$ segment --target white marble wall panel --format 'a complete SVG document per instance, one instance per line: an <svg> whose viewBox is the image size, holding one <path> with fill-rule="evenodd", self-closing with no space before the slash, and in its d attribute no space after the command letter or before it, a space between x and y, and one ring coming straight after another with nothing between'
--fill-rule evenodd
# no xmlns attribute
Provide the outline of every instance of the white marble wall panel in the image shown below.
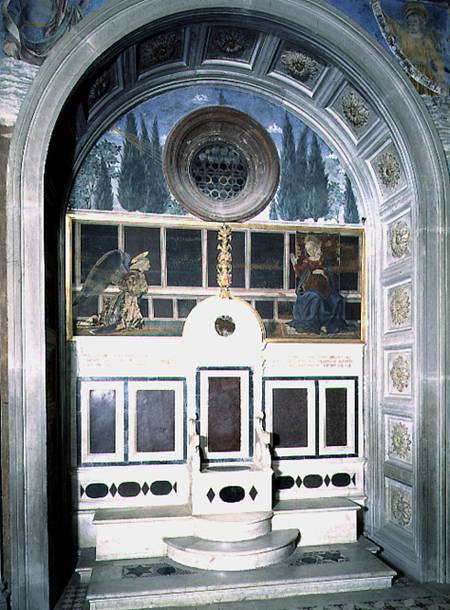
<svg viewBox="0 0 450 610"><path fill-rule="evenodd" d="M385 397L400 397L411 398L413 391L412 364L412 350L386 350L384 355L385 359Z"/></svg>
<svg viewBox="0 0 450 610"><path fill-rule="evenodd" d="M398 216L385 225L385 265L389 267L394 264L401 263L411 258L413 244L411 232L411 217L409 213Z"/></svg>
<svg viewBox="0 0 450 610"><path fill-rule="evenodd" d="M413 454L413 423L410 419L391 415L385 415L385 452L386 460L398 464L412 466Z"/></svg>
<svg viewBox="0 0 450 610"><path fill-rule="evenodd" d="M385 332L392 332L409 329L411 328L413 316L412 303L412 287L411 282L404 282L385 288Z"/></svg>
<svg viewBox="0 0 450 610"><path fill-rule="evenodd" d="M385 510L388 521L406 530L412 530L414 517L413 512L413 491L411 487L387 477L385 479Z"/></svg>

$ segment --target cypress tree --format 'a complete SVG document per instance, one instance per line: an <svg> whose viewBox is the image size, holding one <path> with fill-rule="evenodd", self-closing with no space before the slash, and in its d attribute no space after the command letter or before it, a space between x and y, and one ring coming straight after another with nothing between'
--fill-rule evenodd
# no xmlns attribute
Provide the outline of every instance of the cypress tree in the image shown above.
<svg viewBox="0 0 450 610"><path fill-rule="evenodd" d="M118 188L118 196L120 204L125 210L134 211L140 209L145 199L145 182L144 177L145 171L140 148L140 140L138 136L137 129L136 119L133 112L128 112L126 119L126 134L122 154L122 160Z"/></svg>
<svg viewBox="0 0 450 610"><path fill-rule="evenodd" d="M162 148L160 143L160 139L158 121L157 117L155 116L152 127L152 135L151 139L152 151L152 156L154 168L153 184L152 195L153 203L151 211L155 212L164 213L168 205L169 194L167 189L165 177L162 165Z"/></svg>
<svg viewBox="0 0 450 610"><path fill-rule="evenodd" d="M109 171L103 155L101 155L98 171L95 193L95 209L102 210L112 210L114 199Z"/></svg>
<svg viewBox="0 0 450 610"><path fill-rule="evenodd" d="M360 221L359 212L357 207L356 200L352 187L351 182L347 175L346 176L345 203L344 214L344 219L345 223L359 223Z"/></svg>
<svg viewBox="0 0 450 610"><path fill-rule="evenodd" d="M328 199L328 180L325 171L324 163L317 136L313 134L311 141L309 160L308 185L308 204L310 216L316 221L327 216L329 210Z"/></svg>
<svg viewBox="0 0 450 610"><path fill-rule="evenodd" d="M142 205L138 209L145 212L152 212L152 205L153 187L155 172L155 165L153 157L153 149L143 113L140 118L141 135L140 140L140 150L144 172L144 180L145 190Z"/></svg>
<svg viewBox="0 0 450 610"><path fill-rule="evenodd" d="M299 138L296 151L296 156L295 169L296 175L295 180L296 200L297 204L296 208L296 216L295 220L304 220L311 217L308 207L308 187L307 183L308 177L308 149L307 142L308 128L305 126L302 131Z"/></svg>
<svg viewBox="0 0 450 610"><path fill-rule="evenodd" d="M296 220L296 207L295 178L296 174L295 163L295 147L293 129L286 111L283 125L282 134L281 169L280 178L280 182L276 198L272 204L270 212L271 219L290 220Z"/></svg>

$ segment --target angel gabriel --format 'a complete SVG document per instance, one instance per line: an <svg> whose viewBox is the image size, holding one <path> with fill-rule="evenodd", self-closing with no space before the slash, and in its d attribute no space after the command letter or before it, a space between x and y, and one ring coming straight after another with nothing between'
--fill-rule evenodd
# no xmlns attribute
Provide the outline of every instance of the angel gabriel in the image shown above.
<svg viewBox="0 0 450 610"><path fill-rule="evenodd" d="M144 273L150 269L150 262L148 256L148 251L144 251L133 258L127 253L120 250L113 250L108 252L99 259L89 273L79 295L74 301L74 306L91 297L100 295L110 285L116 286L119 290L119 295L109 298L98 317L93 315L92 323L97 327L99 332L106 329L118 331L143 328L144 320L139 305L139 299L148 291L148 284Z"/></svg>

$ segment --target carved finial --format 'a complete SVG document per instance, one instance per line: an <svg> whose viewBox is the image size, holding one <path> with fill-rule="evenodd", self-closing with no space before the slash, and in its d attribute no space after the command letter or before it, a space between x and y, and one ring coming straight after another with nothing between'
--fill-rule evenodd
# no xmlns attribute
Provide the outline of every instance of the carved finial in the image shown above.
<svg viewBox="0 0 450 610"><path fill-rule="evenodd" d="M217 274L217 281L220 288L220 298L230 298L230 290L232 278L232 266L231 243L231 230L230 226L226 224L222 224L219 230L218 238Z"/></svg>

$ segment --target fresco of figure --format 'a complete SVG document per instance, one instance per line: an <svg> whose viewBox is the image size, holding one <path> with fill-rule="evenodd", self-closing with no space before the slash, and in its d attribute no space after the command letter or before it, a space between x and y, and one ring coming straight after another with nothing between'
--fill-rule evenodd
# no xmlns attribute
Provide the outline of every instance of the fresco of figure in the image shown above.
<svg viewBox="0 0 450 610"><path fill-rule="evenodd" d="M406 1L404 11L407 24L399 22L383 12L386 23L395 35L403 53L414 67L434 83L446 90L447 86L445 80L445 67L442 57L440 32L432 30L428 24L428 13L426 7L417 0ZM413 83L421 94L430 93L427 88L414 80Z"/></svg>
<svg viewBox="0 0 450 610"><path fill-rule="evenodd" d="M83 17L82 8L84 0L2 0L2 9L3 25L5 32L5 37L3 49L5 55L34 64L41 64L51 49L61 37L67 31Z"/></svg>
<svg viewBox="0 0 450 610"><path fill-rule="evenodd" d="M139 299L147 293L148 285L145 274L151 267L147 251L142 252L133 258L127 253L120 250L112 250L102 256L90 271L84 283L82 291L74 301L74 308L88 299L100 295L109 286L116 286L119 290L119 294L107 300L105 305L99 316L93 316L89 325L99 332L112 331L124 331L143 328L144 320L139 304Z"/></svg>
<svg viewBox="0 0 450 610"><path fill-rule="evenodd" d="M297 280L297 297L293 312L293 319L289 324L298 332L318 334L332 334L352 330L343 318L343 299L335 287L335 275L329 266L323 262L322 247L320 238L314 235L308 235L305 239L304 245L305 255L301 260L292 253L291 260Z"/></svg>

